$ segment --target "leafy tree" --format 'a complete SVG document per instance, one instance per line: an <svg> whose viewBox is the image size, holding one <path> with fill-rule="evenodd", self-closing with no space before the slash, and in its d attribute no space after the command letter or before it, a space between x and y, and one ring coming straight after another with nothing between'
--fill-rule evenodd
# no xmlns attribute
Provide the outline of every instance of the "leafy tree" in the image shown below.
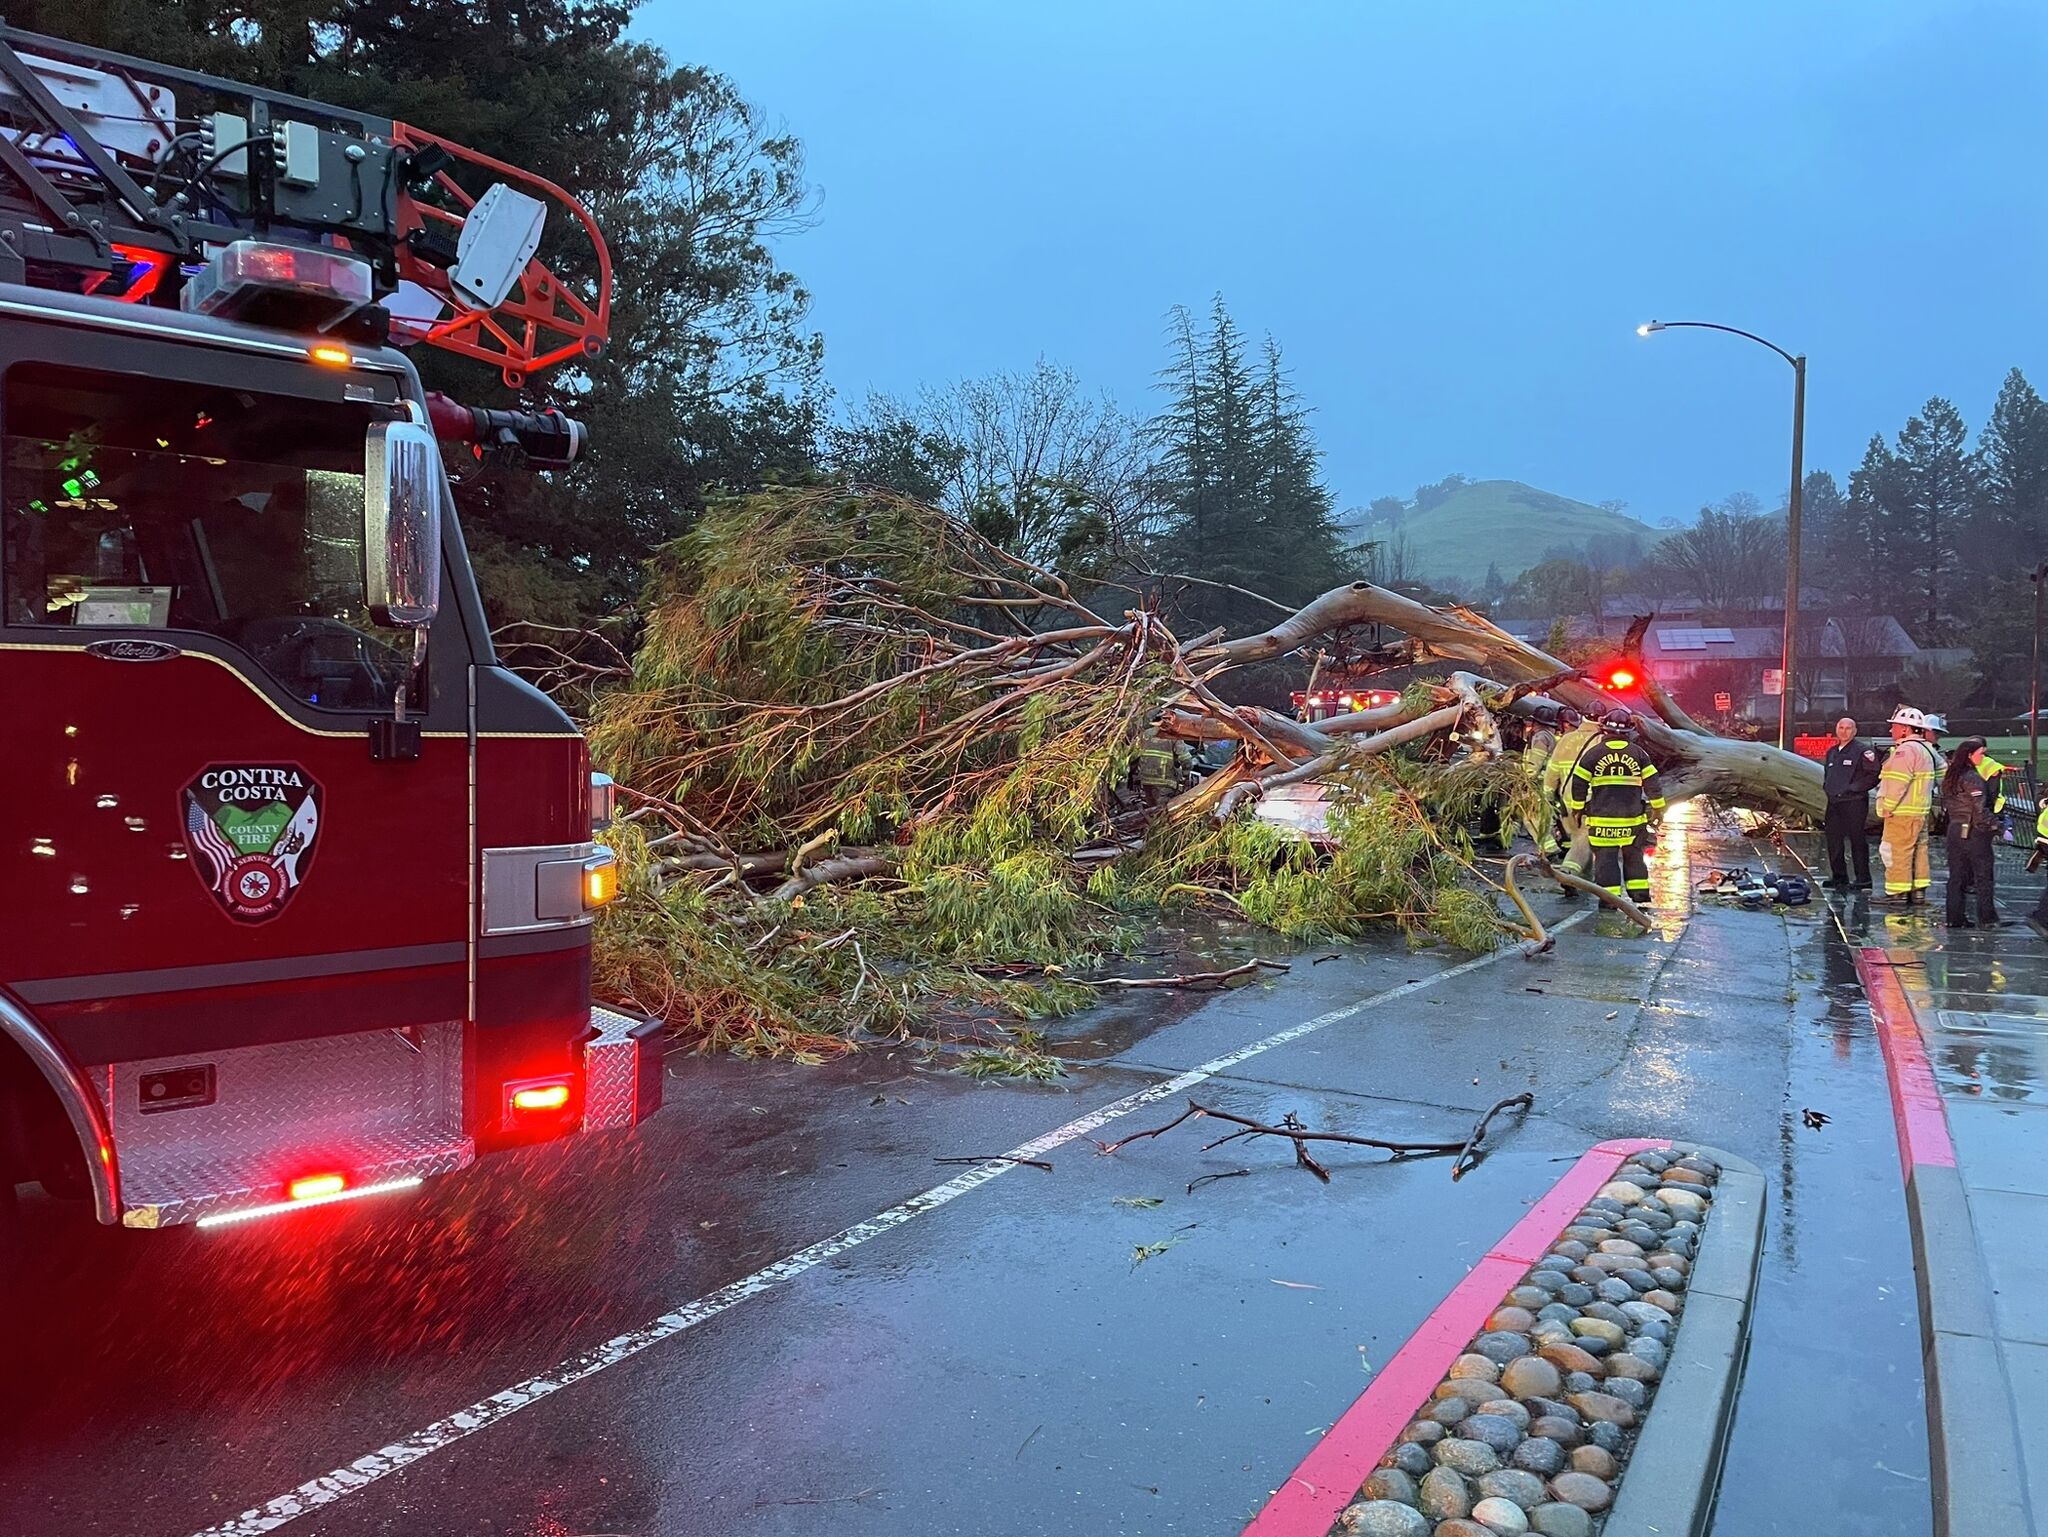
<svg viewBox="0 0 2048 1537"><path fill-rule="evenodd" d="M966 455L963 446L918 419L897 402L884 395L872 394L864 404L825 430L821 456L825 471L853 485L888 489L930 504L940 503Z"/></svg>
<svg viewBox="0 0 2048 1537"><path fill-rule="evenodd" d="M1409 504L1396 497L1382 496L1371 501L1366 508L1366 520L1368 524L1383 523L1396 526L1409 514Z"/></svg>
<svg viewBox="0 0 2048 1537"><path fill-rule="evenodd" d="M1448 500L1456 491L1471 483L1463 474L1452 473L1435 483L1418 487L1412 500L1411 511L1418 513L1426 512Z"/></svg>
<svg viewBox="0 0 2048 1537"><path fill-rule="evenodd" d="M1720 507L1702 508L1695 525L1666 537L1657 547L1657 558L1677 580L1698 597L1707 611L1726 615L1752 609L1782 586L1784 575L1784 530L1778 520L1744 515L1730 508L1738 498L1732 497Z"/></svg>
<svg viewBox="0 0 2048 1537"><path fill-rule="evenodd" d="M1530 616L1572 617L1582 614L1596 615L1605 591L1605 579L1598 568L1582 560L1555 556L1523 571L1508 590L1506 602L1509 611Z"/></svg>
<svg viewBox="0 0 2048 1537"><path fill-rule="evenodd" d="M1042 358L1028 371L998 373L927 392L914 415L926 436L954 447L940 500L975 523L980 532L1034 561L1051 562L1133 544L1143 536L1148 458L1139 428L1107 395L1089 396L1074 373Z"/></svg>

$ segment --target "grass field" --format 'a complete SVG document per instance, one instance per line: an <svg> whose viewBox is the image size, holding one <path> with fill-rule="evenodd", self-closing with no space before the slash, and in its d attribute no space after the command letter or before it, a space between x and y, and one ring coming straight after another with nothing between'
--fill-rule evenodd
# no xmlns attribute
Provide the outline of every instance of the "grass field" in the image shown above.
<svg viewBox="0 0 2048 1537"><path fill-rule="evenodd" d="M1634 540L1646 551L1663 533L1635 519L1506 479L1468 484L1428 512L1411 514L1397 526L1379 522L1352 531L1357 538L1383 540L1405 533L1410 549L1411 569L1425 578L1477 588L1491 563L1510 582L1556 547L1580 551L1592 542L1619 558Z"/></svg>

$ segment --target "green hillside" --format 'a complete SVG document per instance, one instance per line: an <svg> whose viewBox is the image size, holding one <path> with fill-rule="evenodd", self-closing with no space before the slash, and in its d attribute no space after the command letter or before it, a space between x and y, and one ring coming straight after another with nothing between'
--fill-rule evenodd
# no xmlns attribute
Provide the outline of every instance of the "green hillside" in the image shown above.
<svg viewBox="0 0 2048 1537"><path fill-rule="evenodd" d="M1396 525L1382 521L1350 530L1354 538L1387 541L1406 535L1411 571L1435 582L1479 585L1492 563L1509 582L1557 546L1581 552L1590 541L1616 549L1617 560L1634 539L1645 551L1666 533L1633 518L1507 480L1471 482L1425 512L1411 512Z"/></svg>

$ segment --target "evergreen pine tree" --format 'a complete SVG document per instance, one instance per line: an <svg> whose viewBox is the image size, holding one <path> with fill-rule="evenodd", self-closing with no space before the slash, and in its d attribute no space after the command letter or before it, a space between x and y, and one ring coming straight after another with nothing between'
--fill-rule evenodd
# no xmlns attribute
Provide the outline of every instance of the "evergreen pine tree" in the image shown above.
<svg viewBox="0 0 2048 1537"><path fill-rule="evenodd" d="M1307 413L1288 379L1277 344L1267 340L1256 371L1248 364L1242 335L1219 295L1203 332L1184 307L1170 312L1168 330L1170 361L1159 377L1170 402L1148 429L1156 460L1151 490L1164 515L1160 554L1164 567L1213 585L1182 595L1183 605L1198 624L1270 622L1270 609L1224 589L1236 587L1286 603L1299 603L1352 576L1356 563L1336 524L1333 499L1320 474L1320 455L1307 424Z"/></svg>
<svg viewBox="0 0 2048 1537"><path fill-rule="evenodd" d="M2009 372L1978 442L1983 490L1964 545L1964 557L1974 570L1987 575L2034 564L2048 546L2048 406L2016 367Z"/></svg>
<svg viewBox="0 0 2048 1537"><path fill-rule="evenodd" d="M1147 431L1156 458L1152 478L1152 500L1165 509L1164 555L1168 564L1192 571L1206 567L1213 533L1212 430L1199 336L1190 310L1178 304L1168 314L1169 363L1158 373L1159 387L1170 393L1170 405L1149 423Z"/></svg>
<svg viewBox="0 0 2048 1537"><path fill-rule="evenodd" d="M1960 415L1949 401L1935 397L1901 429L1896 455L1902 536L1894 547L1894 557L1910 580L1914 617L1923 643L1946 638L1956 607L1957 585L1953 580L1959 566L1958 535L1974 510L1978 494L1978 467L1966 447L1967 429Z"/></svg>
<svg viewBox="0 0 2048 1537"><path fill-rule="evenodd" d="M1820 470L1806 473L1802 483L1802 532L1801 537L1802 583L1834 594L1840 587L1839 575L1833 563L1843 543L1848 510L1847 500L1831 472Z"/></svg>
<svg viewBox="0 0 2048 1537"><path fill-rule="evenodd" d="M1214 527L1208 550L1209 576L1259 591L1261 557L1258 551L1260 502L1263 478L1255 425L1256 400L1253 382L1245 360L1243 338L1219 294L1212 301L1210 327L1205 346L1204 389L1208 399L1211 428L1209 461L1212 479Z"/></svg>
<svg viewBox="0 0 2048 1537"><path fill-rule="evenodd" d="M1846 505L1827 564L1838 574L1839 593L1880 613L1896 609L1906 589L1893 560L1894 547L1904 537L1904 512L1900 497L1898 462L1881 435L1874 435L1867 444L1863 459L1851 476Z"/></svg>
<svg viewBox="0 0 2048 1537"><path fill-rule="evenodd" d="M1320 453L1307 426L1306 413L1285 373L1278 344L1268 337L1264 343L1255 439L1261 474L1258 559L1249 563L1262 568L1262 584L1256 588L1286 602L1302 602L1351 576L1351 568L1334 515L1334 499L1320 478Z"/></svg>

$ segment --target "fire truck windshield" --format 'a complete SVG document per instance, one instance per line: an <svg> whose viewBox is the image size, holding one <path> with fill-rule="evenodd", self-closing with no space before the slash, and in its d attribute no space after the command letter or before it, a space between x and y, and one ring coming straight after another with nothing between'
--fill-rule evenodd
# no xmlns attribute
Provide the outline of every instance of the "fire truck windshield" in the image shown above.
<svg viewBox="0 0 2048 1537"><path fill-rule="evenodd" d="M4 523L4 614L9 625L200 632L229 641L291 695L326 710L386 710L411 663L410 638L372 627L363 608L363 442L373 407L202 387L39 364L10 368L0 394L5 433L0 475L0 523Z"/></svg>

